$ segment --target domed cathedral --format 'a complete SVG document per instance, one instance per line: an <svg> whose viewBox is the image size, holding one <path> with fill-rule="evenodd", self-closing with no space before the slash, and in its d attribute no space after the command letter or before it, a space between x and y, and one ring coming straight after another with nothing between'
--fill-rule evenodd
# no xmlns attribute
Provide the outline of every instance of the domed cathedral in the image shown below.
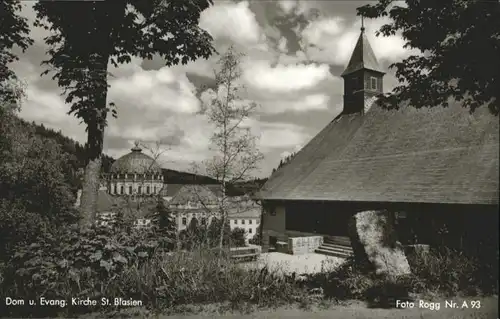
<svg viewBox="0 0 500 319"><path fill-rule="evenodd" d="M164 184L164 179L162 171L156 160L143 153L137 142L136 142L130 153L126 154L115 161L112 165L109 174L106 179L108 193L115 196L126 195L151 196L160 194Z"/></svg>
<svg viewBox="0 0 500 319"><path fill-rule="evenodd" d="M152 226L152 217L155 213L158 197L164 197L162 195L166 190L167 186L164 182L164 177L162 169L155 159L143 153L137 141L130 152L117 159L111 166L109 173L101 175L101 179L100 188L98 192L97 207L97 218L96 223L102 226L111 226L118 212L122 211L127 215L126 218L133 221L135 227L148 227ZM75 205L79 207L80 203L81 189L78 193L78 197Z"/></svg>

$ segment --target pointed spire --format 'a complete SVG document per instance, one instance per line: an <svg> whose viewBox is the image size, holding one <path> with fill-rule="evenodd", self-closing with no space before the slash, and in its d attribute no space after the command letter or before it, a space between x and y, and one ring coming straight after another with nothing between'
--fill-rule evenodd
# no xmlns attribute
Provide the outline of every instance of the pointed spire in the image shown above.
<svg viewBox="0 0 500 319"><path fill-rule="evenodd" d="M385 73L379 65L375 55L371 46L365 33L364 20L361 16L361 30L360 35L354 49L348 64L345 70L342 74L342 76L355 72L362 69L367 69L383 73Z"/></svg>

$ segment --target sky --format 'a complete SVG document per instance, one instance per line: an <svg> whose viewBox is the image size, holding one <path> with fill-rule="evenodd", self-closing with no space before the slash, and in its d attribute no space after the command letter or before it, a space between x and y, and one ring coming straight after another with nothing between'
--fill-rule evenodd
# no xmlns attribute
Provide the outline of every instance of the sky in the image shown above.
<svg viewBox="0 0 500 319"><path fill-rule="evenodd" d="M241 99L256 102L258 107L247 124L258 138L258 146L264 158L254 176L266 178L282 158L302 147L334 118L342 109L343 80L340 75L347 64L360 32L361 20L356 15L356 9L367 1L263 0L243 1L215 0L215 4L201 13L199 25L213 36L216 50L223 53L231 45L244 56L241 61L243 91ZM158 161L165 168L189 171L193 163L201 163L212 156L209 150L212 128L205 117L197 112L214 85L214 74L219 56L215 55L208 60L200 59L185 65L167 67L162 59L144 60L133 58L131 63L110 69L108 102L113 101L117 105L118 119L110 118L104 140L104 153L116 158L128 153L136 140L146 143L161 142L162 154ZM39 64L48 57L45 53L48 49L43 40L48 31L32 26L31 35L35 42L25 53L19 53L20 60L11 66L27 86L27 97L22 106L20 117L57 130L83 144L86 140L85 126L75 117L67 114L69 108L51 75L40 77L45 68ZM389 65L406 57L410 52L403 48L404 40L398 35L388 37L376 36L375 31L388 22L387 18L365 20L366 33L380 64L387 72L384 78L384 91L390 91L397 83L393 70L388 69ZM22 14L28 18L30 25L34 19L33 2L25 1Z"/></svg>

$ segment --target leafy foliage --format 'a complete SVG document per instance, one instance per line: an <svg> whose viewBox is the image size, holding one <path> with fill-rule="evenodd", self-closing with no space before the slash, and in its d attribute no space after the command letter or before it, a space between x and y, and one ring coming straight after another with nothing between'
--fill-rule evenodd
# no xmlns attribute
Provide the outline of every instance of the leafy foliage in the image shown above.
<svg viewBox="0 0 500 319"><path fill-rule="evenodd" d="M259 224L259 225L254 236L249 240L249 243L255 245L262 245L261 230L261 224Z"/></svg>
<svg viewBox="0 0 500 319"><path fill-rule="evenodd" d="M409 299L411 295L455 296L460 294L470 296L481 294L496 294L498 290L498 272L496 267L485 267L484 262L454 250L444 248L440 250L434 248L428 252L420 250L408 254L408 258L413 274L394 277L380 276L351 257L340 265L334 265L333 269L326 268L320 273L306 276L302 283L306 286L313 289L321 287L324 293L325 297L340 300L349 300L353 299L367 301L371 306L382 307L393 307L396 299L402 300Z"/></svg>
<svg viewBox="0 0 500 319"><path fill-rule="evenodd" d="M17 82L17 78L14 72L8 68L9 64L19 59L12 51L13 47L18 47L25 51L34 41L28 37L30 30L26 19L19 14L22 7L21 1L15 0L13 1L4 1L0 2L0 17L2 22L0 26L0 104L7 103L17 103L19 96L19 90L12 90L12 86L6 84Z"/></svg>
<svg viewBox="0 0 500 319"><path fill-rule="evenodd" d="M409 101L409 104L418 108L440 105L447 106L450 96L472 111L483 105L488 106L492 113L498 115L500 108L499 83L498 71L500 67L500 26L498 22L500 7L498 1L455 0L451 1L405 1L405 5L393 4L393 0L380 0L375 4L371 4L358 8L358 14L371 18L388 16L392 19L391 23L382 26L377 35L389 36L400 32L406 42L405 47L419 50L422 54L414 54L400 62L390 65L396 68L396 76L401 84L392 92L380 97L381 105L390 108L397 108L401 101Z"/></svg>
<svg viewBox="0 0 500 319"><path fill-rule="evenodd" d="M203 225L198 222L196 218L193 218L187 228L179 233L179 237L182 247L187 250L191 250L210 247L210 248L214 248L219 244L222 224L222 219L213 218L209 225ZM226 223L224 227L223 236L223 247L242 247L246 245L245 234L245 230L241 228L236 228L231 231L229 224Z"/></svg>
<svg viewBox="0 0 500 319"><path fill-rule="evenodd" d="M492 262L491 257L490 260L483 260L456 250L444 247L433 249L427 253L420 251L416 251L410 254L408 258L412 271L416 275L413 279L415 289L419 292L438 291L449 296L454 296L461 293L471 296L483 293L487 294L498 293L498 254L496 262Z"/></svg>
<svg viewBox="0 0 500 319"><path fill-rule="evenodd" d="M245 229L241 228L234 228L231 232L231 245L235 247L243 247L246 245L246 241L245 237L246 233Z"/></svg>
<svg viewBox="0 0 500 319"><path fill-rule="evenodd" d="M0 249L2 258L7 258L13 253L13 246L35 240L42 234L77 221L77 214L73 207L75 195L72 191L70 181L74 172L69 164L69 154L65 153L58 144L51 140L38 136L33 128L18 120L14 113L0 111L0 122L6 124L0 126L1 141L0 146L0 190L0 241L2 245Z"/></svg>
<svg viewBox="0 0 500 319"><path fill-rule="evenodd" d="M106 289L114 282L117 277L123 275L127 269L140 267L154 255L161 245L160 241L155 239L156 235L142 231L134 231L130 233L126 233L106 228L94 228L81 233L76 227L41 236L36 243L28 243L17 246L15 254L5 269L2 295L7 296L13 295L36 299L42 296L49 298L64 298L68 300L72 297L81 298L99 298L105 296ZM127 287L132 297L139 299L143 296L133 293L133 287Z"/></svg>
<svg viewBox="0 0 500 319"><path fill-rule="evenodd" d="M153 222L158 228L158 234L165 237L172 239L176 237L177 233L176 221L172 213L169 209L165 204L162 198L159 197L157 200L157 206L156 204L155 214L153 217Z"/></svg>
<svg viewBox="0 0 500 319"><path fill-rule="evenodd" d="M0 297L11 296L27 299L36 299L42 296L48 299L58 299L83 298L98 299L104 297L121 296L126 299L142 300L146 307L160 309L185 304L229 301L233 307L245 302L264 306L297 301L304 298L304 292L293 280L266 269L245 269L236 264L225 254L221 254L213 250L196 250L192 252L163 253L157 241L145 238L142 232L127 233L105 228L96 228L83 232L75 228L42 238L36 243L17 246L17 254L12 258L4 270L0 289ZM114 307L73 307L69 304L66 308L50 307L4 307L1 313L13 316L28 316L36 312L38 316L54 316L58 314L66 317L77 312L108 311Z"/></svg>
<svg viewBox="0 0 500 319"><path fill-rule="evenodd" d="M243 123L251 117L257 106L254 102L242 101L240 95L243 88L240 84L241 71L241 59L243 55L235 51L232 46L219 58L220 70L215 73L216 91L210 89L206 92L208 97L204 102L199 113L205 115L214 128L211 138L211 147L215 154L212 158L204 163L205 169L208 175L216 179L222 187L222 194L217 202L217 209L222 220L221 234L219 236L219 247L222 248L224 239L223 231L228 221L228 209L230 204L227 192L228 186L247 181L250 177L251 172L257 169L259 162L263 159L263 155L257 148L257 138L248 127L244 127Z"/></svg>

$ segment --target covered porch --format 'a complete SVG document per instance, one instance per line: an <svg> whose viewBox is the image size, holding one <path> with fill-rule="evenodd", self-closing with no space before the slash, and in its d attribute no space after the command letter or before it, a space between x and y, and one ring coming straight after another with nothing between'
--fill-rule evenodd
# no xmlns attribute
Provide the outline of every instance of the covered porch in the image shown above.
<svg viewBox="0 0 500 319"><path fill-rule="evenodd" d="M322 253L331 252L333 256L346 257L351 249L350 241L348 231L348 224L353 212L341 208L332 210L333 206L326 203L319 203L305 202L285 205L276 205L272 207L265 207L266 212L263 218L263 247L264 251L274 251L292 254L304 254L318 252Z"/></svg>

